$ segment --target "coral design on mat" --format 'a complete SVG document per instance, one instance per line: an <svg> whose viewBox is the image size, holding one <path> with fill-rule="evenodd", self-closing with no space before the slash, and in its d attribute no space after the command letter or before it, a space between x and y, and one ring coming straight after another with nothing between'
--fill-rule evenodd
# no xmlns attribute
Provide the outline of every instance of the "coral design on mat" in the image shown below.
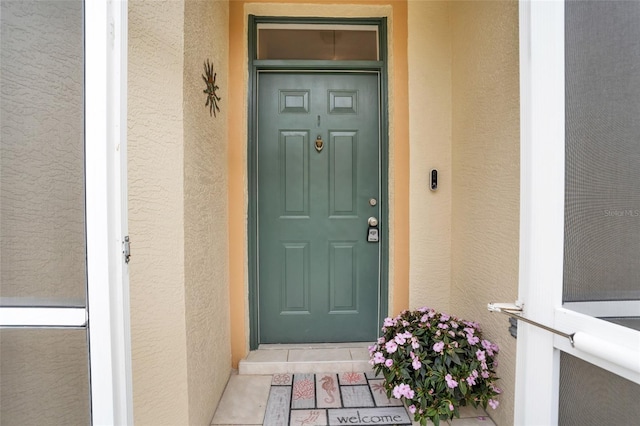
<svg viewBox="0 0 640 426"><path fill-rule="evenodd" d="M306 379L305 380L301 380L294 383L293 390L293 400L304 399L310 399L314 397L314 384L312 380Z"/></svg>
<svg viewBox="0 0 640 426"><path fill-rule="evenodd" d="M349 384L353 384L358 383L362 381L362 375L361 373L351 372L347 372L349 373L345 373L341 376L341 380L343 380L347 383Z"/></svg>
<svg viewBox="0 0 640 426"><path fill-rule="evenodd" d="M382 383L373 383L371 386L373 392L377 392L381 394L386 394L384 386Z"/></svg>

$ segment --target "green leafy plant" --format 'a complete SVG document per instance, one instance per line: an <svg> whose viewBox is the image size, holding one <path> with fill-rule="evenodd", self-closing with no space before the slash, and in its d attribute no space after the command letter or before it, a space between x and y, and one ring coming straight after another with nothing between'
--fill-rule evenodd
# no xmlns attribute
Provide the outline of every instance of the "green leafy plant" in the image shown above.
<svg viewBox="0 0 640 426"><path fill-rule="evenodd" d="M372 365L377 376L382 375L387 396L401 399L421 425L425 425L429 419L437 426L442 419L448 421L455 417L459 418L459 407L465 406L498 408L499 402L495 399L502 391L495 386L497 362L495 358L499 350L497 345L482 338L482 334L478 323L467 321L425 307L412 311L404 311L395 318L386 318L382 329L383 335L369 349Z"/></svg>

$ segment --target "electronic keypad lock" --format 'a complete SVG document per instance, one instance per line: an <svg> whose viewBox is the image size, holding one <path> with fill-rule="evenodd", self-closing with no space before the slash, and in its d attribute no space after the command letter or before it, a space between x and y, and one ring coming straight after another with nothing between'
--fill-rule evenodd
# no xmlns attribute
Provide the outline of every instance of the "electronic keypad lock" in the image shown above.
<svg viewBox="0 0 640 426"><path fill-rule="evenodd" d="M379 241L379 233L378 222L377 218L373 217L369 217L368 221L367 242L374 243L378 243Z"/></svg>

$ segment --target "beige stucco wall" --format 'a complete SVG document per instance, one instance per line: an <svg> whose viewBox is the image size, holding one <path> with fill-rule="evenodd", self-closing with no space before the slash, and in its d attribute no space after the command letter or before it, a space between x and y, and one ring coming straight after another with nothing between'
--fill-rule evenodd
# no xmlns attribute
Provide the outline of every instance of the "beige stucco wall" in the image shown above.
<svg viewBox="0 0 640 426"><path fill-rule="evenodd" d="M410 269L410 306L428 305L481 323L486 336L501 346L499 374L504 392L499 410L488 412L498 425L513 424L513 405L515 386L515 340L508 333L509 324L506 317L488 313L486 303L493 301L514 301L517 297L519 225L519 94L518 7L516 1L426 1L409 0L409 51L411 180L410 193L411 264ZM429 172L433 167L439 170L439 190L433 194L429 189Z"/></svg>
<svg viewBox="0 0 640 426"><path fill-rule="evenodd" d="M225 228L217 222L226 223L226 119L224 114L213 120L204 106L203 62L208 58L214 62L220 87L225 88L227 32L225 26L228 2L134 1L129 3L129 147L129 229L132 242L132 260L130 264L134 416L135 424L146 425L208 424L230 372L227 241ZM222 88L221 97L226 98L226 91Z"/></svg>
<svg viewBox="0 0 640 426"><path fill-rule="evenodd" d="M452 257L451 310L462 317L480 322L486 337L500 345L498 376L502 379L499 386L504 389L499 410L489 412L498 425L513 425L513 407L515 384L516 341L508 332L509 323L506 316L488 313L486 306L488 302L511 302L517 300L519 234L519 63L518 2L514 1L483 1L453 2L451 6L452 46L452 173L453 179L452 202Z"/></svg>
<svg viewBox="0 0 640 426"><path fill-rule="evenodd" d="M410 131L410 307L428 306L440 310L449 310L451 273L451 208L452 186L451 172L452 104L452 53L449 3L445 1L408 1L409 36L408 41ZM430 189L430 172L433 168L438 170L438 189L434 193Z"/></svg>
<svg viewBox="0 0 640 426"><path fill-rule="evenodd" d="M185 4L184 65L184 172L185 240L185 297L186 309L189 425L202 425L210 423L215 406L225 387L231 367L230 332L229 320L228 227L227 201L228 197L227 174L228 48L228 1L186 0ZM217 74L218 94L222 99L217 117L212 117L205 106L204 83L202 79L205 58L210 60Z"/></svg>

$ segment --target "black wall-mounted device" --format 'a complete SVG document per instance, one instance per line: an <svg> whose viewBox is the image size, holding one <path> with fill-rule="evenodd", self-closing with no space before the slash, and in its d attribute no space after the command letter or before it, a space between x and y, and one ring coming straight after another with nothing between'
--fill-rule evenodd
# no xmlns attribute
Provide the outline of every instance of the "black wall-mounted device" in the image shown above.
<svg viewBox="0 0 640 426"><path fill-rule="evenodd" d="M437 190L438 182L438 172L436 169L432 169L434 170L431 170L430 179L430 189L433 191Z"/></svg>

